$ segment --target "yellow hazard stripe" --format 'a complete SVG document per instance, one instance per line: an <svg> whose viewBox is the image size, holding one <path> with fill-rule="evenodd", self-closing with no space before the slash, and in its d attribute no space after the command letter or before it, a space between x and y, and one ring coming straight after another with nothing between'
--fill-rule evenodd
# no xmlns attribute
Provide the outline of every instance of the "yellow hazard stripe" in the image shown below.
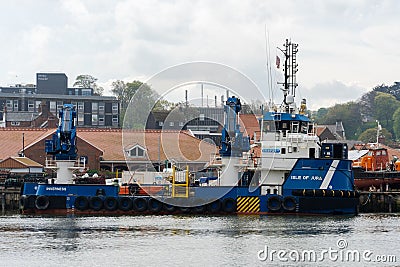
<svg viewBox="0 0 400 267"><path fill-rule="evenodd" d="M260 201L259 197L238 197L237 200L237 212L250 213L256 213L260 211Z"/></svg>

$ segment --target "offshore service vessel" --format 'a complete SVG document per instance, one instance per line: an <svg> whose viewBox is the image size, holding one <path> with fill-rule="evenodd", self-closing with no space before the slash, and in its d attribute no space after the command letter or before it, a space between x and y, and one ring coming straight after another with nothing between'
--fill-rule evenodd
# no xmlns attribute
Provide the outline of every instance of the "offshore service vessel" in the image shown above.
<svg viewBox="0 0 400 267"><path fill-rule="evenodd" d="M87 184L73 183L72 172L76 155L76 134L75 123L76 113L72 105L65 104L59 114L60 120L58 128L52 140L46 140L46 152L52 155L57 163L57 178L51 183L25 183L21 191L21 211L25 214L64 214L68 213L87 214L216 214L357 214L359 195L355 189L351 161L347 159L348 149L347 144L333 143L321 143L314 130L313 124L306 112L306 104L304 98L298 108L295 102L295 97L297 64L296 59L297 45L287 39L282 51L285 57L283 91L283 101L280 105L269 104L259 119L261 131L260 141L256 140L250 145L250 140L240 129L239 122L242 105L239 98L232 96L227 99L224 107L225 117L219 163L209 164L208 168L218 168L219 175L212 177L202 177L200 183L191 183L189 170L174 170L168 183L155 185L134 183L125 185ZM255 157L253 152L258 150L259 155Z"/></svg>

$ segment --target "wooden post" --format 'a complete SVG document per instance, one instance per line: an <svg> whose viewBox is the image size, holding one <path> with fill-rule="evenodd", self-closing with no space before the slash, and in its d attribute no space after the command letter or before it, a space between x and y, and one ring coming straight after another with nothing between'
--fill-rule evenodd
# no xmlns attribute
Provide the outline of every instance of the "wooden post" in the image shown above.
<svg viewBox="0 0 400 267"><path fill-rule="evenodd" d="M5 200L6 200L5 197L5 193L2 193L1 199L2 213L5 213L5 203L6 205Z"/></svg>

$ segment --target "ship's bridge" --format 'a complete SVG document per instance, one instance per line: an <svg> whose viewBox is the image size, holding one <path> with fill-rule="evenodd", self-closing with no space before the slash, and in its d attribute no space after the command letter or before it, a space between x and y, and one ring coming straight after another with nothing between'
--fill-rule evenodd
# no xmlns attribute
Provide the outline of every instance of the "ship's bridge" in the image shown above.
<svg viewBox="0 0 400 267"><path fill-rule="evenodd" d="M310 120L307 116L300 114L294 114L274 112L265 112L263 119L263 132L267 133L276 132L280 132L284 134L290 133L297 134L301 133L302 134L307 134L312 132L312 123L311 125Z"/></svg>

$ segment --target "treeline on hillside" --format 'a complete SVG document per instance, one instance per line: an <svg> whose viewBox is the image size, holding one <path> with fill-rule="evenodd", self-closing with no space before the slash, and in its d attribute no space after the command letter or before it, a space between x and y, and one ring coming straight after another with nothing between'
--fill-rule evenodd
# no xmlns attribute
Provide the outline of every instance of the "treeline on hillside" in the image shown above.
<svg viewBox="0 0 400 267"><path fill-rule="evenodd" d="M346 132L347 139L359 140L365 142L376 142L377 126L377 120L381 124L382 128L381 134L384 138L386 144L391 145L400 139L400 82L395 82L391 87L383 84L373 88L373 90L365 94L357 101L353 101L342 104L338 104L329 108L321 108L313 114L316 123L321 124L334 124L339 121L342 121Z"/></svg>

